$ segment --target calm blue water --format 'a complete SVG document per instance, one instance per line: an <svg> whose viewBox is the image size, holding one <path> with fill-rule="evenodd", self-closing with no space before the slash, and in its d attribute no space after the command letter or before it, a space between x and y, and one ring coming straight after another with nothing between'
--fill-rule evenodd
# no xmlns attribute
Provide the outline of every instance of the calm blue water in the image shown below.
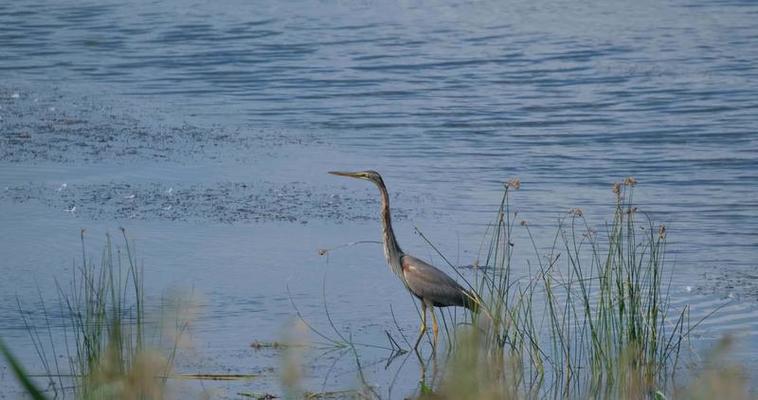
<svg viewBox="0 0 758 400"><path fill-rule="evenodd" d="M505 181L517 175L523 182L513 204L538 232L540 245L548 245L557 218L577 206L597 225L606 220L612 203L611 184L628 176L636 176L638 206L668 227L670 262L676 272L672 290L680 303L690 302L702 313L725 301L731 305L704 326L700 335L710 340L730 331L742 336L747 361L756 360L758 208L758 5L751 1L533 2L398 2L296 1L281 3L146 1L118 2L0 2L0 238L0 334L29 351L22 358L35 362L14 299L34 305L38 288L54 302L54 279L65 279L78 252L79 228L88 228L92 255L98 256L102 235L123 225L138 242L154 294L173 287L191 288L202 297L203 306L193 337L200 355L185 365L238 372L278 364L278 355L251 353L246 343L278 338L294 315L285 284L316 325L325 325L321 295L324 271L337 292L329 298L331 313L368 343L384 341L383 330L393 328L389 302L404 328L415 331L415 308L386 268L378 245L352 246L321 258L316 250L359 240L378 240L376 191L364 184L327 176L326 170L376 169L383 173L393 195L398 235L405 249L440 262L413 230L416 225L460 264L472 263ZM338 388L356 383L349 356L339 373L327 377L315 366L314 385ZM385 393L393 376L378 362L370 374ZM394 389L411 394L418 377L412 366ZM260 386L277 385L274 377ZM3 369L2 384L11 380Z"/></svg>

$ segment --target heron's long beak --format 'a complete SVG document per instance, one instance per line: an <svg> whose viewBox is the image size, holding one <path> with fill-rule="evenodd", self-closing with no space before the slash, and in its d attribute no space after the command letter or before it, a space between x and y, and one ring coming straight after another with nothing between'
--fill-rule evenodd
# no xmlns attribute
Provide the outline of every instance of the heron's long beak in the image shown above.
<svg viewBox="0 0 758 400"><path fill-rule="evenodd" d="M359 172L351 172L333 171L329 171L328 173L333 175L350 177L355 178L362 178L362 177Z"/></svg>

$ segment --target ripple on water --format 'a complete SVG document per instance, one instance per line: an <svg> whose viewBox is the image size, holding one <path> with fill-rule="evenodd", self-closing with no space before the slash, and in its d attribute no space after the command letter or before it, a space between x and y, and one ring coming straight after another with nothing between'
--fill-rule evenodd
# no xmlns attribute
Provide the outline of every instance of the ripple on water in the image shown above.
<svg viewBox="0 0 758 400"><path fill-rule="evenodd" d="M488 221L502 181L517 174L525 184L515 203L534 226L549 224L556 211L581 206L589 216L608 199L610 183L632 174L640 180L639 205L671 229L670 260L693 291L675 295L693 303L693 315L702 316L728 299L719 316L702 324L706 337L733 330L753 334L757 283L754 276L758 217L758 137L755 132L758 103L755 3L750 0L646 2L447 2L421 7L411 2L196 2L190 7L175 1L96 2L31 0L0 2L0 162L19 170L37 163L88 176L71 179L67 188L58 192L47 172L11 178L0 198L9 210L29 209L15 205L35 203L82 220L158 219L171 229L171 221L247 222L375 219L376 198L372 187L339 188L298 183L295 176L326 166L353 167L359 164L376 169L392 180L392 193L442 193L427 211L416 197L400 204L396 217L439 212L463 225ZM201 163L167 185L153 171ZM246 180L252 159L260 176L289 163L270 183ZM92 173L108 162L127 164L130 174ZM335 148L328 160L319 152L326 144ZM254 309L233 301L230 308ZM93 170L72 166L90 162Z"/></svg>
<svg viewBox="0 0 758 400"><path fill-rule="evenodd" d="M303 134L295 136L286 134L279 130L216 126L204 127L184 123L168 124L156 123L151 119L159 119L160 115L153 114L150 119L142 119L124 104L117 108L108 104L106 99L97 99L73 95L49 87L43 92L38 88L0 86L0 101L3 128L0 134L0 160L13 163L51 161L63 163L88 163L115 160L186 161L193 158L227 158L231 156L242 160L287 146L319 145L325 142L313 135Z"/></svg>

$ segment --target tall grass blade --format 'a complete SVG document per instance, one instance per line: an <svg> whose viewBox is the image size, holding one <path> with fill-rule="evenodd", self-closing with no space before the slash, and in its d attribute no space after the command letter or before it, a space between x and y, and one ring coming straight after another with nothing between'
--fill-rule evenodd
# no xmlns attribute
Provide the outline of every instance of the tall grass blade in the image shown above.
<svg viewBox="0 0 758 400"><path fill-rule="evenodd" d="M20 363L6 346L3 340L0 338L0 351L13 372L14 375L27 393L34 400L48 400L39 388L32 382L28 374Z"/></svg>

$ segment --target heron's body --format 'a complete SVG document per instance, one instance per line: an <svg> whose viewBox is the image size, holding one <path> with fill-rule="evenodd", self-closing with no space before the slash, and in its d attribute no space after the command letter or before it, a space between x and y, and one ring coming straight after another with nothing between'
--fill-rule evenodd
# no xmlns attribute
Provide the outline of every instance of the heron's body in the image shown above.
<svg viewBox="0 0 758 400"><path fill-rule="evenodd" d="M474 310L475 306L474 295L462 287L453 279L442 271L424 261L403 252L397 243L391 223L391 216L389 204L389 196L381 176L376 171L361 171L359 172L330 172L331 174L369 180L376 184L380 191L381 197L381 216L383 232L384 253L391 270L403 283L408 290L421 301L422 309L422 319L421 332L416 343L418 345L426 329L426 308L430 308L433 321L433 329L435 341L438 333L438 326L434 312L433 307L461 306Z"/></svg>
<svg viewBox="0 0 758 400"><path fill-rule="evenodd" d="M457 306L466 307L470 305L470 299L467 291L454 280L442 271L424 261L409 255L403 255L401 258L401 264L404 278L408 288L413 294L428 306L439 307Z"/></svg>

